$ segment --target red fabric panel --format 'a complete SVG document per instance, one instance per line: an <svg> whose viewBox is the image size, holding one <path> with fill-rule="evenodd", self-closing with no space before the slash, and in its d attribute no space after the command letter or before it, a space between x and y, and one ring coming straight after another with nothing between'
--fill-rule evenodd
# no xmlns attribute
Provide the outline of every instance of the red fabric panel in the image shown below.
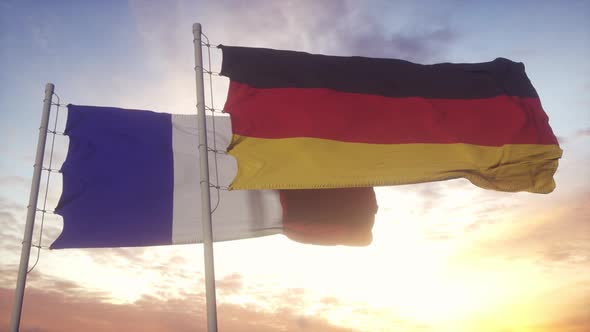
<svg viewBox="0 0 590 332"><path fill-rule="evenodd" d="M328 89L310 89L288 88L258 89L232 80L224 110L231 114L232 132L247 137L271 138L309 137L351 142L383 144L436 143L463 143L487 146L501 146L507 144L557 144L557 140L548 123L548 119L538 98L503 96L477 99L429 99L418 97L397 98L340 92Z"/></svg>
<svg viewBox="0 0 590 332"><path fill-rule="evenodd" d="M293 190L280 190L280 198L283 209L283 224L284 234L294 241L322 245L337 245L364 246L370 244L372 240L372 229L376 213L378 208L373 188L345 188L341 189Z"/></svg>

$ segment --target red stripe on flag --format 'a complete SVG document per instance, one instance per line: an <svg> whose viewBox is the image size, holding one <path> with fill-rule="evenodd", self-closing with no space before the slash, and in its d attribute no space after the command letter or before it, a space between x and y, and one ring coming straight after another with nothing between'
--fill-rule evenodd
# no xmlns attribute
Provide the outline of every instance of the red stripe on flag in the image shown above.
<svg viewBox="0 0 590 332"><path fill-rule="evenodd" d="M259 89L235 81L231 81L225 109L231 116L233 133L244 136L263 138L309 137L351 142L382 144L428 143L464 143L488 146L500 146L506 144L558 144L548 123L548 119L538 98L505 96L477 99L430 99L418 97L397 98L340 92L328 89L277 88Z"/></svg>

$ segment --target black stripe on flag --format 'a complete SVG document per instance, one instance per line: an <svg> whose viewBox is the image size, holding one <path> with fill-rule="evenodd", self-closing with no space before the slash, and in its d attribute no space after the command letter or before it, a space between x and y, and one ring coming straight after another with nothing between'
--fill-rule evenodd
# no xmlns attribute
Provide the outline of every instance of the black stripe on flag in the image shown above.
<svg viewBox="0 0 590 332"><path fill-rule="evenodd" d="M525 97L539 97L525 73L524 65L504 58L498 58L490 62L478 63L444 63L428 65L417 64L403 60L360 57L327 56L302 52L269 49L226 46L220 45L223 52L223 61L221 74L231 79L255 88L325 88L343 92L379 95L389 97L414 97L456 99L468 99L489 98L501 95Z"/></svg>

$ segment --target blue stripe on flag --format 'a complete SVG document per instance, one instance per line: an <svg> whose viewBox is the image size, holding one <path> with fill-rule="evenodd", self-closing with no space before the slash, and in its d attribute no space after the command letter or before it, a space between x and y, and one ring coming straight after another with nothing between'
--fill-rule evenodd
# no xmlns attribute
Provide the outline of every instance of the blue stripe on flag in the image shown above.
<svg viewBox="0 0 590 332"><path fill-rule="evenodd" d="M66 132L70 140L67 157L62 167L63 179L63 192L55 212L64 218L63 232L51 246L52 249L65 248L118 247L172 244L173 192L174 174L171 115L146 111L99 107L69 105Z"/></svg>

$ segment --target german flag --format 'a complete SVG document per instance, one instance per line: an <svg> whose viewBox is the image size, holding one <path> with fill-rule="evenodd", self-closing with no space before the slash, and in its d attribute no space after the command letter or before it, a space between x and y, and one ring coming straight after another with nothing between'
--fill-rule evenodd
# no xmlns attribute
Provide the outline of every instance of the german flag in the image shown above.
<svg viewBox="0 0 590 332"><path fill-rule="evenodd" d="M359 57L340 57L270 49L220 46L223 51L222 75L231 78L225 109L231 116L233 137L228 151L238 161L238 174L231 185L231 189L298 189L364 187L405 184L464 178L481 188L513 192L550 193L555 187L553 177L562 153L537 94L526 74L523 64L500 58L484 63L421 65L402 60Z"/></svg>

